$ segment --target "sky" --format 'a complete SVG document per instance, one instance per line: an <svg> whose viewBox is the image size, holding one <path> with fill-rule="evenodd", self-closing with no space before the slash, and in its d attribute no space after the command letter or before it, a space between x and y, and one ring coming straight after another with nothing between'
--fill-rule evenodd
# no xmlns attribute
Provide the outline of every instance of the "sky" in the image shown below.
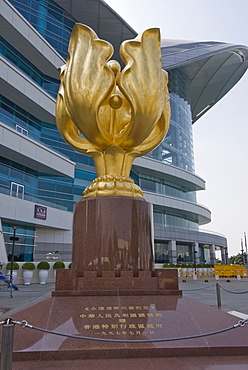
<svg viewBox="0 0 248 370"><path fill-rule="evenodd" d="M211 210L212 222L202 226L202 229L224 234L228 240L229 256L237 254L241 251L241 239L246 231L248 240L248 71L229 93L193 125L195 161L195 172L206 181L206 190L197 192L197 201ZM248 46L248 0L242 0L125 0L105 0L138 34L149 28L154 27L160 28L162 38L198 41L219 41Z"/></svg>

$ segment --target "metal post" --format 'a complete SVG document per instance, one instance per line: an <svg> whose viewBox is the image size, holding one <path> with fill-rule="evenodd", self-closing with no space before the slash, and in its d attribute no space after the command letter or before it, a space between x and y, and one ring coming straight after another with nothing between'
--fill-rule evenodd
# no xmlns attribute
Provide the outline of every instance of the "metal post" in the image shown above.
<svg viewBox="0 0 248 370"><path fill-rule="evenodd" d="M248 259L246 258L248 258L247 245L246 233L244 231L244 236L245 248L246 252L244 253L246 253L245 258L245 263L247 264L248 263Z"/></svg>
<svg viewBox="0 0 248 370"><path fill-rule="evenodd" d="M193 253L194 260L194 264L195 276L196 274L196 256L197 252L194 248L194 255Z"/></svg>
<svg viewBox="0 0 248 370"><path fill-rule="evenodd" d="M220 290L220 286L217 282L216 284L216 288L217 298L217 302L218 308L221 308L221 297Z"/></svg>
<svg viewBox="0 0 248 370"><path fill-rule="evenodd" d="M10 237L10 240L13 241L12 246L11 264L10 279L11 282L10 297L13 298L12 292L13 276L13 271L14 255L15 241L18 241L19 239L20 238L16 237L16 228L17 230L18 226L12 226L12 227L14 231L13 237Z"/></svg>
<svg viewBox="0 0 248 370"><path fill-rule="evenodd" d="M242 264L245 265L244 256L243 241L241 237L241 248L242 260Z"/></svg>
<svg viewBox="0 0 248 370"><path fill-rule="evenodd" d="M12 368L12 356L13 350L14 330L14 326L12 318L7 318L5 324L3 324L2 336L1 357L1 365L0 369L3 370L11 370Z"/></svg>

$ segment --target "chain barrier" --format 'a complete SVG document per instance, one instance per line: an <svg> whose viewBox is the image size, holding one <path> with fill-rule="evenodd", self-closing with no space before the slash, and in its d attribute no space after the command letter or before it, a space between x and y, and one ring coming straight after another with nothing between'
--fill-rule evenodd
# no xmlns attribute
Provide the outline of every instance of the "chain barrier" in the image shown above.
<svg viewBox="0 0 248 370"><path fill-rule="evenodd" d="M187 289L189 290L183 289L183 292L195 291L207 289L214 286L214 284L210 284L210 285L204 287L193 289ZM236 292L230 291L223 287L218 283L217 283L224 291L234 294L247 294L248 292L248 291L240 292Z"/></svg>
<svg viewBox="0 0 248 370"><path fill-rule="evenodd" d="M183 289L183 292L193 291L204 290L202 289L207 289L213 286L215 284L211 284L208 286L206 286L202 288L193 289L187 290Z"/></svg>
<svg viewBox="0 0 248 370"><path fill-rule="evenodd" d="M230 327L219 330L212 332L203 334L187 336L183 337L171 338L159 339L137 340L129 340L98 338L81 336L75 335L56 332L45 329L39 328L29 324L26 320L18 321L9 318L4 321L0 322L1 325L6 324L7 320L11 321L12 324L16 324L21 326L21 328L28 328L54 335L62 336L70 338L87 340L103 342L127 343L145 343L164 342L184 340L192 339L210 336L226 332L234 329L238 327L243 327L248 323L248 319L240 320L234 325Z"/></svg>
<svg viewBox="0 0 248 370"><path fill-rule="evenodd" d="M219 284L220 287L225 291L229 293L236 294L247 294L248 292L248 291L242 292L233 292L226 289Z"/></svg>

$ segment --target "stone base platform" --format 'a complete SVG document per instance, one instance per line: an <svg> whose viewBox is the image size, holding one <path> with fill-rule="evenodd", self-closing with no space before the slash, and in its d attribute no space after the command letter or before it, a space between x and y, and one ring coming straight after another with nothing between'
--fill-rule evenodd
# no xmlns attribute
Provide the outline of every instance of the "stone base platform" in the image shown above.
<svg viewBox="0 0 248 370"><path fill-rule="evenodd" d="M55 291L51 293L54 296L65 296L108 295L181 295L181 291L178 288L178 276L177 269L164 269L152 271L84 271L83 276L77 277L77 269L67 269L63 270L57 270L56 275L56 282Z"/></svg>
<svg viewBox="0 0 248 370"><path fill-rule="evenodd" d="M83 369L92 370L117 370L115 369L128 370L132 369L139 370L143 370L147 368L159 370L177 370L181 369L186 370L197 370L201 369L222 370L247 370L248 356L196 356L194 357L154 357L149 359L147 358L129 358L107 359L99 359L67 360L55 361L51 360L43 361L15 361L13 364L13 370L33 370L34 368L37 370L57 369L70 370L79 370Z"/></svg>
<svg viewBox="0 0 248 370"><path fill-rule="evenodd" d="M52 334L28 328L23 328L15 324L14 347L13 361L19 361L26 370L25 361L38 362L41 369L44 360L44 370L46 361L58 363L62 360L80 361L80 366L84 366L82 361L102 359L116 361L115 368L119 368L118 363L119 359L150 358L151 364L154 358L169 357L183 358L204 356L211 357L248 356L248 325L210 336L172 341L155 341L170 338L175 338L189 336L195 336L224 329L233 326L239 319L220 310L181 296L129 295L131 296L102 296L52 297L13 315L13 319L17 321L27 320L28 324L54 332L82 336L86 339L76 339ZM110 340L141 340L150 342L132 343L114 342ZM106 339L109 341L97 341L92 338Z"/></svg>

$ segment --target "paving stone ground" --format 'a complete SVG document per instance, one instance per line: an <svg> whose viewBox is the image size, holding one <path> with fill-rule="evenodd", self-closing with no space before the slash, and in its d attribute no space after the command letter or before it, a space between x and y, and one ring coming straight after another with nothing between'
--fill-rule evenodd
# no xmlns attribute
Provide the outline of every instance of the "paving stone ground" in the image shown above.
<svg viewBox="0 0 248 370"><path fill-rule="evenodd" d="M248 369L248 356L206 356L208 357L196 356L198 357L140 358L100 359L84 360L39 361L13 361L12 370L30 370L34 368L44 370L62 368L66 370L77 370L86 368L89 370L113 370L117 369L124 370L132 368L143 370L148 364L149 369L160 370L165 369L175 370L179 369L192 370L227 370L244 370ZM242 319L248 318L248 279L243 279L239 280L235 279L226 280L222 279L218 281L209 279L206 281L203 279L194 280L186 278L185 281L179 280L179 286L182 291L184 296L210 306L217 306L216 284L220 284L221 306L220 310L230 313ZM9 288L0 286L0 320L4 319L7 315L11 317L17 312L23 309L31 306L51 296L51 293L54 288L54 284L50 283L45 285L36 284L32 284L28 286L18 285L20 291L13 291L13 298L10 297L10 292Z"/></svg>
<svg viewBox="0 0 248 370"><path fill-rule="evenodd" d="M216 284L220 284L221 304L221 310L228 312L233 311L243 313L244 315L248 315L248 279L243 279L239 280L231 278L229 282L227 279L221 279L217 281L213 279L207 279L207 281L203 279L194 280L191 278L187 278L185 283L181 277L179 280L179 286L182 291L184 296L198 301L211 306L217 306L217 301ZM44 285L39 284L23 285L18 285L19 291L13 291L13 298L10 297L10 289L2 285L0 287L0 319L6 317L6 313L12 314L22 309L37 303L42 300L50 297L55 285L52 282Z"/></svg>

